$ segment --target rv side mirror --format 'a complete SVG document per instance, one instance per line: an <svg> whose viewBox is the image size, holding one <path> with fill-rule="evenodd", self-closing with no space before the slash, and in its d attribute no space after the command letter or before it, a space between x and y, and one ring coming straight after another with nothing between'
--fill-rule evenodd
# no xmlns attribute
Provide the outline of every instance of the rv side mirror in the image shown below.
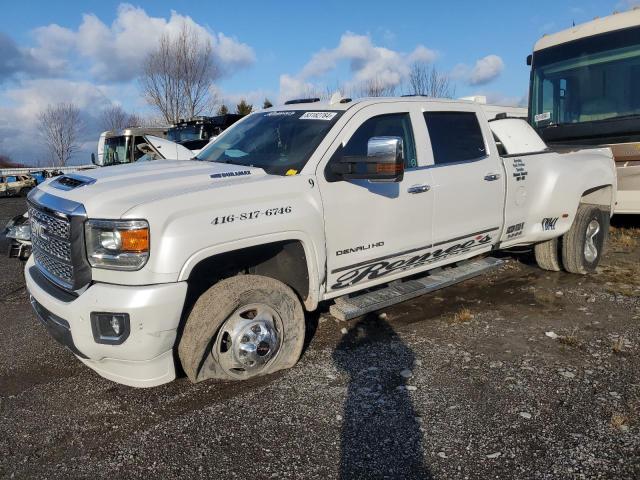
<svg viewBox="0 0 640 480"><path fill-rule="evenodd" d="M379 182L399 182L403 179L404 169L404 156L403 141L400 137L388 136L381 136L368 139L366 156L342 156L341 151L337 152L338 156L333 158L330 164L330 175L333 180L343 179L347 180L354 179L364 179Z"/></svg>
<svg viewBox="0 0 640 480"><path fill-rule="evenodd" d="M532 64L532 54L529 54L526 58L526 64L527 66L531 66Z"/></svg>
<svg viewBox="0 0 640 480"><path fill-rule="evenodd" d="M95 153L92 152L91 155L91 160L92 164L97 165Z"/></svg>

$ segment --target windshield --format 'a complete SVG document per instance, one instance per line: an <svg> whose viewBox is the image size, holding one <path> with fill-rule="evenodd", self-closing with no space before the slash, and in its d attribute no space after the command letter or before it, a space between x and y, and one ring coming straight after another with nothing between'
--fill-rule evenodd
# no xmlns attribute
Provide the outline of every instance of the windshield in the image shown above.
<svg viewBox="0 0 640 480"><path fill-rule="evenodd" d="M598 121L636 115L640 115L640 26L630 29L599 35L553 47L534 53L530 113L531 124L537 127Z"/></svg>
<svg viewBox="0 0 640 480"><path fill-rule="evenodd" d="M337 111L325 111L317 112L288 110L259 113L254 114L227 130L223 135L203 149L195 159L200 160L258 167L270 174L281 175L298 173L302 169L317 146L342 114Z"/></svg>
<svg viewBox="0 0 640 480"><path fill-rule="evenodd" d="M127 153L129 149L130 138L123 136L118 136L105 139L103 158L103 166L125 163L129 163L129 159Z"/></svg>
<svg viewBox="0 0 640 480"><path fill-rule="evenodd" d="M202 129L202 125L191 125L193 126L178 127L174 127L169 129L167 133L167 138L172 141L178 143L194 140L201 140Z"/></svg>

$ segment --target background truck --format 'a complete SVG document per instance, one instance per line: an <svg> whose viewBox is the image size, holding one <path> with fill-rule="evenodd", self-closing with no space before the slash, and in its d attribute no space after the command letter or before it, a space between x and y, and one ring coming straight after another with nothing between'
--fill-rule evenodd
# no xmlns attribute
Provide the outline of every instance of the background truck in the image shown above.
<svg viewBox="0 0 640 480"><path fill-rule="evenodd" d="M167 134L167 139L182 145L196 153L226 129L242 118L242 115L234 114L226 114L215 116L200 116L196 117L176 123L169 128Z"/></svg>
<svg viewBox="0 0 640 480"><path fill-rule="evenodd" d="M52 335L69 348L80 360L106 378L131 386L148 387L171 381L176 377L176 361L192 381L211 379L247 379L293 366L301 354L305 333L305 310L314 311L320 302L332 300L331 313L345 319L451 284L495 266L498 260L482 257L494 250L533 244L541 268L584 274L594 270L602 255L615 200L616 178L611 152L606 148L561 154L550 151L526 121L499 115L489 122L482 105L472 102L433 100L418 97L351 100L333 97L328 103L302 101L249 115L227 130L190 162L148 162L62 176L38 186L28 197L34 253L24 268L34 310Z"/></svg>
<svg viewBox="0 0 640 480"><path fill-rule="evenodd" d="M146 153L138 149L138 145L147 143L145 136L150 135L160 138L166 138L168 127L129 127L120 131L111 131L103 132L100 136L98 144L98 153L97 157L92 154L92 163L98 166L106 166L131 163L136 161Z"/></svg>
<svg viewBox="0 0 640 480"><path fill-rule="evenodd" d="M548 144L555 148L594 145L610 146L616 160L618 185L616 213L640 214L640 8L594 20L542 38L535 44L533 54L526 59L531 67L529 106L530 122Z"/></svg>

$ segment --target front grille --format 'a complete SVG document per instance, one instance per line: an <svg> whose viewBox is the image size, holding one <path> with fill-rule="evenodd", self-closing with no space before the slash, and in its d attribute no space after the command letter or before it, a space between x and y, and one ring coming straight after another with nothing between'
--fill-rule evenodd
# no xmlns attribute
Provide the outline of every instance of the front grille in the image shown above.
<svg viewBox="0 0 640 480"><path fill-rule="evenodd" d="M70 240L70 221L66 218L60 218L36 209L32 206L29 207L29 215L30 219L34 219L42 224L46 226L48 232L52 235L65 240Z"/></svg>
<svg viewBox="0 0 640 480"><path fill-rule="evenodd" d="M37 268L50 282L74 295L80 290L91 283L91 268L86 257L84 235L84 223L87 217L86 212L82 204L47 193L36 187L28 196L29 215L31 228L32 251Z"/></svg>
<svg viewBox="0 0 640 480"><path fill-rule="evenodd" d="M70 265L57 260L39 250L34 243L33 249L34 257L37 264L49 274L63 281L70 286L73 284L73 267Z"/></svg>
<svg viewBox="0 0 640 480"><path fill-rule="evenodd" d="M59 260L66 262L71 262L71 244L67 241L59 240L51 236L49 236L47 241L43 241L40 237L32 236L32 244L39 250L43 251Z"/></svg>
<svg viewBox="0 0 640 480"><path fill-rule="evenodd" d="M29 211L29 216L31 224L31 231L32 249L36 264L54 281L58 280L65 288L72 288L74 281L74 272L72 258L71 231L71 224L67 216L59 216L37 209L30 204Z"/></svg>

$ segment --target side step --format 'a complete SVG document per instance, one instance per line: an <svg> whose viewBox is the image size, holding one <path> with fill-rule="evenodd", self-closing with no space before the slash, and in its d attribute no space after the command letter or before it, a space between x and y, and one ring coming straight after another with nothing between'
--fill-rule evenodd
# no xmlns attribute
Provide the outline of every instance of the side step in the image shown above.
<svg viewBox="0 0 640 480"><path fill-rule="evenodd" d="M384 288L350 296L337 297L334 304L330 308L330 314L342 321L350 320L370 312L378 310L443 288L480 275L503 264L503 261L492 257L486 257L481 259L468 261L451 268L439 269L420 278L404 281L397 281Z"/></svg>

